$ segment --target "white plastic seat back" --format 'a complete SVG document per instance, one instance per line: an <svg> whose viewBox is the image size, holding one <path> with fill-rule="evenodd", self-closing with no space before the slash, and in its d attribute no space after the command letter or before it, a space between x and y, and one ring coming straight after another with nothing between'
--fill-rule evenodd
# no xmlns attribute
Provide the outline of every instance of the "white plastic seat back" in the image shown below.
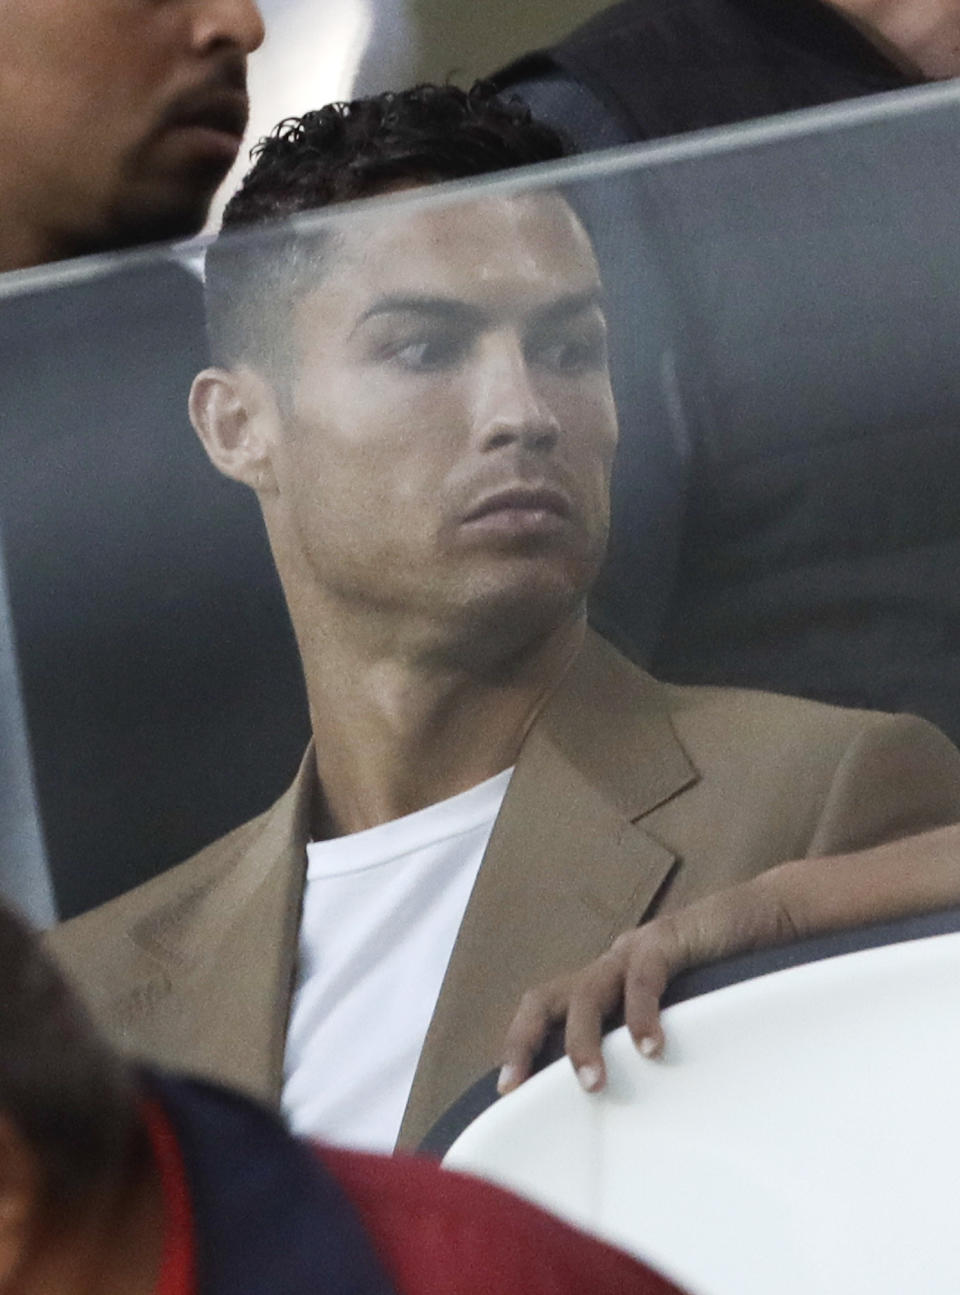
<svg viewBox="0 0 960 1295"><path fill-rule="evenodd" d="M609 1089L600 1097L583 1094L566 1059L550 1067L478 1118L451 1147L444 1163L499 1182L643 1257L698 1295L896 1295L912 1290L938 1295L960 1293L960 1230L957 1185L960 1168L960 934L948 934L840 956L747 981L677 1005L663 1014L668 1047L661 1061L639 1057L624 1029L606 1039Z"/></svg>

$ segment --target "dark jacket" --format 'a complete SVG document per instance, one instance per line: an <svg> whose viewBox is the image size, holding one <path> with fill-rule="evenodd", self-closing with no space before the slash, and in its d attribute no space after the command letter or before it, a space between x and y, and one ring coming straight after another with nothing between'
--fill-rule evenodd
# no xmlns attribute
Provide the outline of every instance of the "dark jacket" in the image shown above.
<svg viewBox="0 0 960 1295"><path fill-rule="evenodd" d="M183 1166L191 1216L197 1295L316 1295L321 1288L325 1295L394 1295L394 1287L381 1266L359 1217L338 1183L308 1143L294 1140L273 1115L240 1097L212 1086L146 1073L142 1077L149 1095L158 1101L173 1130Z"/></svg>
<svg viewBox="0 0 960 1295"><path fill-rule="evenodd" d="M819 0L627 0L602 11L551 49L526 55L493 78L503 86L518 86L558 72L586 87L598 99L630 140L654 139L917 84L917 80L894 65L834 9Z"/></svg>
<svg viewBox="0 0 960 1295"><path fill-rule="evenodd" d="M611 559L592 612L600 629L665 680L764 688L846 705L914 711L960 738L960 509L960 405L953 293L943 289L960 277L960 244L954 234L955 114L945 111L895 114L872 126L813 131L759 147L729 146L679 163L654 165L570 189L594 237L611 298L614 377L622 434L615 484ZM916 85L834 9L818 0L627 0L602 12L550 50L527 55L494 79L524 96L537 114L567 130L581 150L656 138Z"/></svg>

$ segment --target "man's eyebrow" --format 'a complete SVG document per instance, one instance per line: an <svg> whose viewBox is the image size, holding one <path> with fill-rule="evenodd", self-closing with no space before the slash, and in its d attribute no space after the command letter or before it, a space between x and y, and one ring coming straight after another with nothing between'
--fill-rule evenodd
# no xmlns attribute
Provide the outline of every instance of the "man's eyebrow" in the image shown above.
<svg viewBox="0 0 960 1295"><path fill-rule="evenodd" d="M533 318L536 323L550 325L595 309L604 311L606 306L606 293L599 283L587 289L579 292L566 294L539 308L533 313Z"/></svg>
<svg viewBox="0 0 960 1295"><path fill-rule="evenodd" d="M380 297L360 315L354 327L354 332L368 320L379 315L400 313L424 316L447 322L476 323L483 321L487 316L483 310L471 304L452 298L414 294L403 295L391 294Z"/></svg>
<svg viewBox="0 0 960 1295"><path fill-rule="evenodd" d="M369 319L386 314L413 314L447 323L480 325L489 318L488 312L481 307L455 298L422 294L389 294L379 298L360 315L351 332L355 332ZM530 316L537 325L550 325L593 309L604 310L606 299L605 291L599 283L584 290L565 294L536 309Z"/></svg>

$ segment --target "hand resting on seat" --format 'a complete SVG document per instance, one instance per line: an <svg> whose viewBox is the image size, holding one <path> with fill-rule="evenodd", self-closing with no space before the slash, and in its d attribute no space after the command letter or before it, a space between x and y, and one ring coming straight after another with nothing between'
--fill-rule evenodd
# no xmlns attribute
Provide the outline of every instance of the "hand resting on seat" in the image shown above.
<svg viewBox="0 0 960 1295"><path fill-rule="evenodd" d="M808 936L944 908L960 902L960 824L850 854L791 861L619 935L605 954L578 970L539 985L524 993L505 1039L498 1089L503 1095L528 1079L534 1060L551 1026L565 1023L565 1049L585 1090L599 1092L607 1082L601 1045L604 1019L622 1006L624 1020L640 1052L656 1057L665 1043L658 1005L667 985L681 971L728 956L791 942Z"/></svg>

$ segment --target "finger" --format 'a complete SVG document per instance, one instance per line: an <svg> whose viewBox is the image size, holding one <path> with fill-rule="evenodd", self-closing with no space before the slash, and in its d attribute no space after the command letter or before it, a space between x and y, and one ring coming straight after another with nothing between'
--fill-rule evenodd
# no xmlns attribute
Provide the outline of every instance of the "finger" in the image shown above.
<svg viewBox="0 0 960 1295"><path fill-rule="evenodd" d="M624 965L622 959L613 955L607 955L594 963L576 978L569 992L566 1014L565 1048L582 1087L589 1092L599 1092L606 1086L606 1072L602 1050L603 1023L605 1017L619 1004L623 990Z"/></svg>
<svg viewBox="0 0 960 1295"><path fill-rule="evenodd" d="M665 1041L659 1013L660 994L651 992L645 984L633 985L628 983L625 999L625 1023L639 1052L646 1057L656 1057L662 1053Z"/></svg>
<svg viewBox="0 0 960 1295"><path fill-rule="evenodd" d="M529 1077L534 1059L542 1046L550 1026L563 1018L566 1008L566 996L569 979L565 977L528 991L523 995L506 1035L503 1050L503 1063L498 1077L497 1090L502 1095L516 1088Z"/></svg>
<svg viewBox="0 0 960 1295"><path fill-rule="evenodd" d="M660 1017L660 1001L669 981L682 965L682 957L671 934L662 927L655 924L634 933L624 978L624 1021L639 1052L648 1057L659 1056L664 1046L664 1038Z"/></svg>

